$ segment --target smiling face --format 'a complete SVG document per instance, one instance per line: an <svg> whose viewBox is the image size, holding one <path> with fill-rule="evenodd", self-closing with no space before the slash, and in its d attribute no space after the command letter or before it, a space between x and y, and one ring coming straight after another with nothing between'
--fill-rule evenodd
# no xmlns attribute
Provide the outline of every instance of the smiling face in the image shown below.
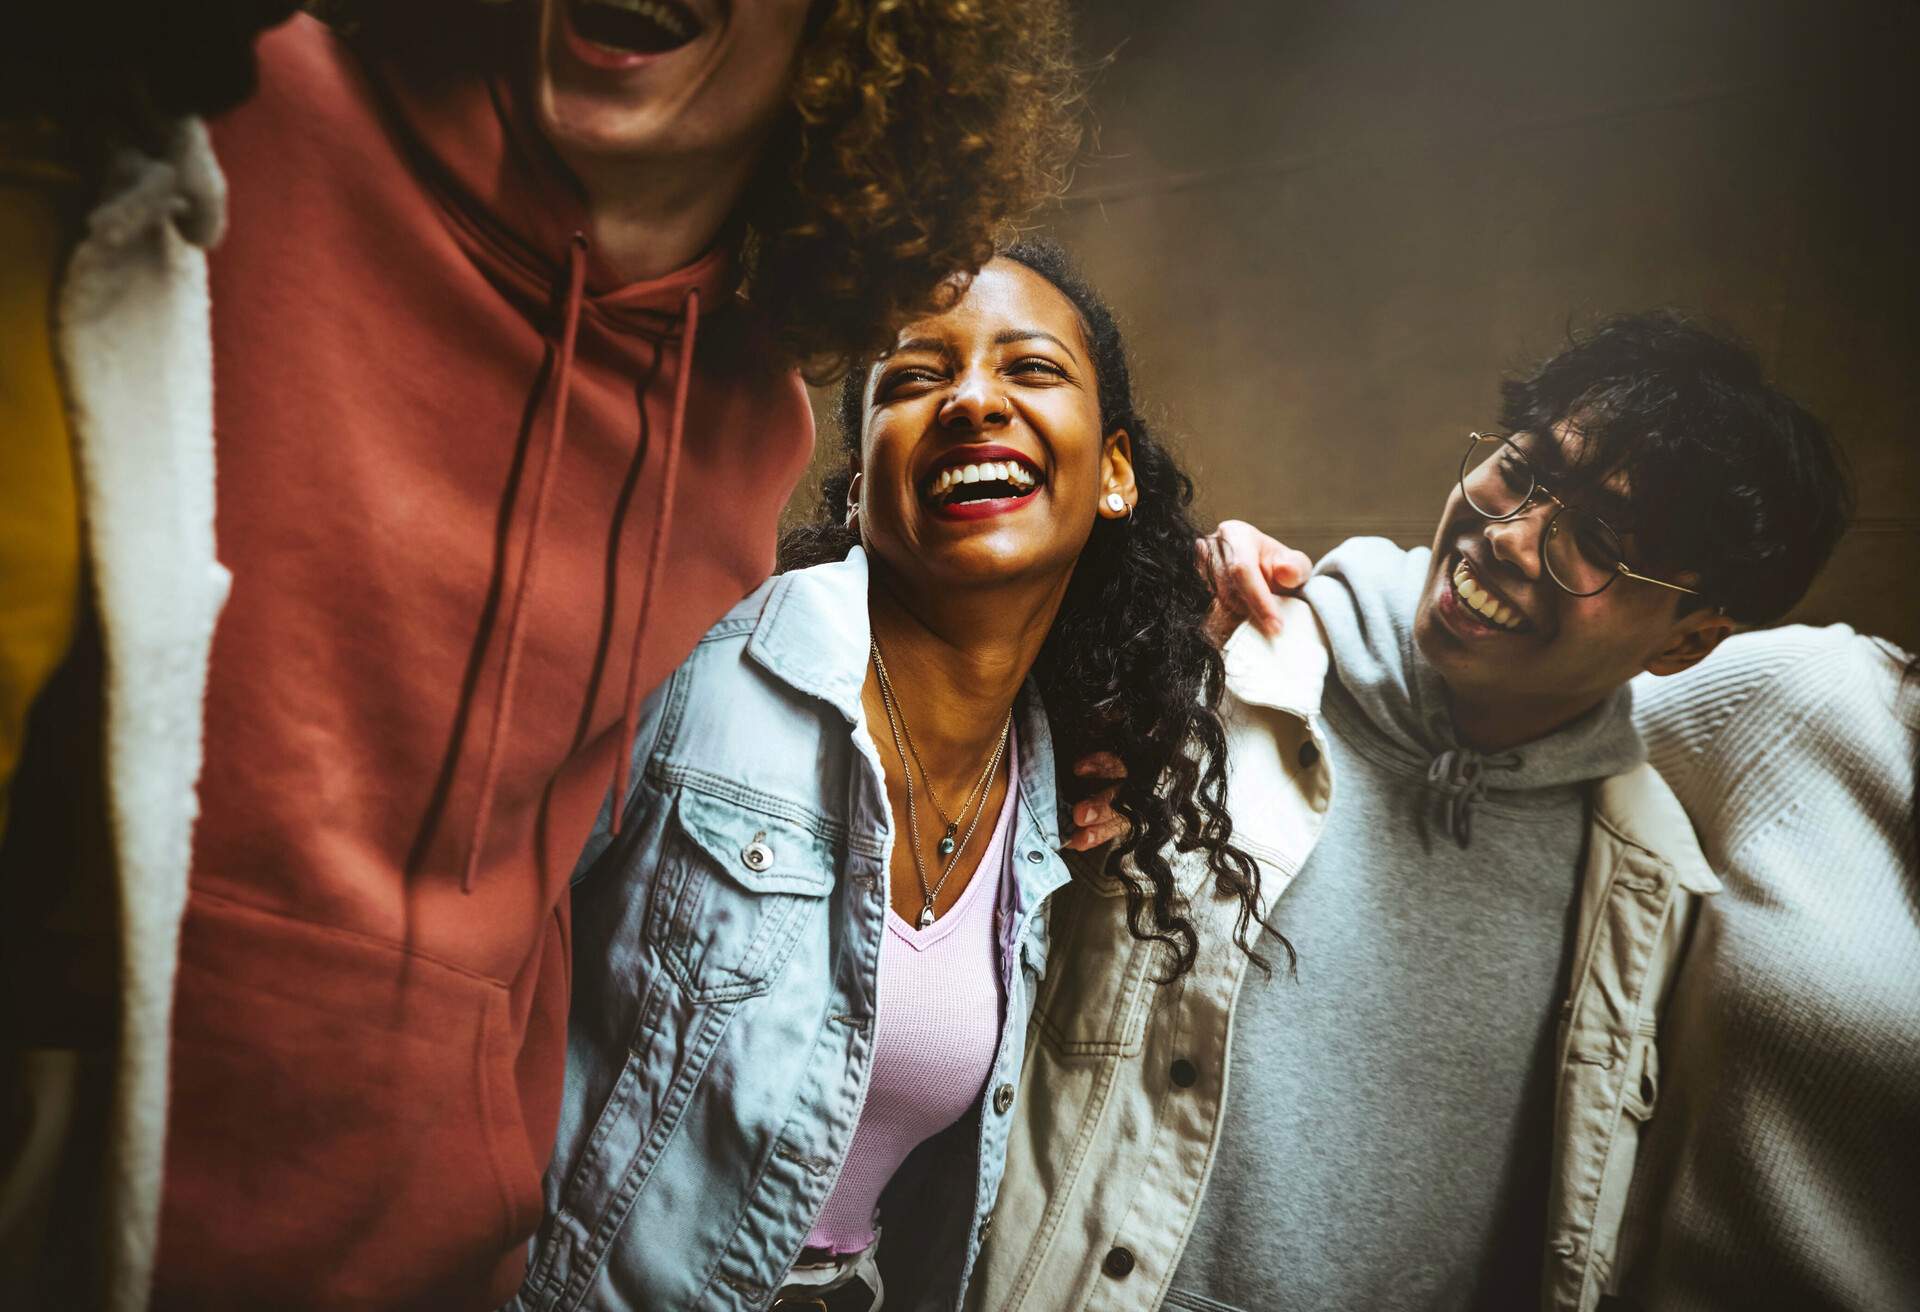
<svg viewBox="0 0 1920 1312"><path fill-rule="evenodd" d="M564 159L639 160L714 158L748 164L784 107L808 8L807 0L541 0L536 104L542 132Z"/></svg>
<svg viewBox="0 0 1920 1312"><path fill-rule="evenodd" d="M1554 583L1543 555L1543 536L1556 504L1544 495L1512 521L1489 521L1468 503L1456 482L1433 542L1432 560L1415 619L1415 641L1449 686L1464 734L1470 718L1482 739L1503 745L1529 741L1581 715L1642 670L1668 674L1697 662L1731 629L1730 622L1709 606L1678 614L1680 593L1622 576L1595 596L1573 596ZM1546 441L1522 433L1513 439L1550 490L1622 527L1628 488L1618 471L1590 490L1568 497L1568 469L1578 469L1579 439L1562 424ZM1617 544L1631 569L1636 558L1630 535ZM1504 476L1490 463L1483 476Z"/></svg>
<svg viewBox="0 0 1920 1312"><path fill-rule="evenodd" d="M1124 516L1135 495L1125 433L1102 433L1095 376L1082 321L1073 303L1042 276L1013 261L997 259L986 265L951 311L904 327L893 350L870 369L865 382L860 467L852 493L864 546L887 571L913 588L972 588L1027 582L1063 589L1099 515ZM1120 496L1119 510L1105 498Z"/></svg>

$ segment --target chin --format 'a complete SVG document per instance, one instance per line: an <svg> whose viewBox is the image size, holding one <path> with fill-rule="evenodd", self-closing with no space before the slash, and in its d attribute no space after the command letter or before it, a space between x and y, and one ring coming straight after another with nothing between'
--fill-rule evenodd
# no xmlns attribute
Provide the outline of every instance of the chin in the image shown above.
<svg viewBox="0 0 1920 1312"><path fill-rule="evenodd" d="M606 157L645 154L651 136L631 105L611 101L606 97L548 85L540 101L540 129L550 144L563 155Z"/></svg>
<svg viewBox="0 0 1920 1312"><path fill-rule="evenodd" d="M922 558L921 565L925 572L951 585L975 587L990 587L1019 580L1045 567L1032 552L988 541L975 540L928 551Z"/></svg>

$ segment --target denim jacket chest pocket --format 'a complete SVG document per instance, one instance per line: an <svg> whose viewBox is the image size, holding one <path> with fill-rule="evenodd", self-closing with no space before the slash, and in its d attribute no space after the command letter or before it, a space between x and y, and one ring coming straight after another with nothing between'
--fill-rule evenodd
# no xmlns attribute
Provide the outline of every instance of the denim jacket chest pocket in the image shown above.
<svg viewBox="0 0 1920 1312"><path fill-rule="evenodd" d="M833 845L817 832L792 819L684 784L674 798L643 920L643 936L681 988L701 1003L735 1002L763 994L785 966L805 926L835 884L836 858Z"/></svg>

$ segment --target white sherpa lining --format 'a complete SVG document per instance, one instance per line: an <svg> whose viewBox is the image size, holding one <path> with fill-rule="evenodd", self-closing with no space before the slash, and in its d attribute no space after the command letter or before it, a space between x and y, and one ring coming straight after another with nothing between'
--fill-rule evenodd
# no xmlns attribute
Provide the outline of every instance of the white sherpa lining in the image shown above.
<svg viewBox="0 0 1920 1312"><path fill-rule="evenodd" d="M58 340L79 466L106 663L106 781L120 895L122 1006L109 1153L108 1306L116 1312L135 1312L146 1305L157 1238L167 1099L171 1008L202 757L202 715L213 629L232 580L215 558L212 358L206 246L219 237L226 191L202 124L188 120L176 130L165 160L126 155L115 162L103 200L68 265L57 309Z"/></svg>

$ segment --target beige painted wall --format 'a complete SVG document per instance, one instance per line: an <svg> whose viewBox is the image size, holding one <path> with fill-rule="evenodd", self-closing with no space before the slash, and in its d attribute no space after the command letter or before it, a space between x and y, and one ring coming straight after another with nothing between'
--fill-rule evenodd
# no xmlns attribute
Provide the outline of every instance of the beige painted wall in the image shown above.
<svg viewBox="0 0 1920 1312"><path fill-rule="evenodd" d="M1087 47L1117 51L1095 90L1101 143L1051 227L1080 254L1127 324L1141 391L1181 443L1208 518L1243 517L1314 553L1355 532L1428 541L1467 427L1491 423L1501 373L1551 351L1569 326L1602 314L1668 303L1712 316L1751 340L1785 388L1830 422L1850 456L1860 489L1860 519L1796 619L1844 620L1920 648L1920 448L1910 423L1920 409L1920 197L1912 123L1920 123L1920 6L1905 0L1469 0L1145 4L1091 0L1082 6Z"/></svg>

